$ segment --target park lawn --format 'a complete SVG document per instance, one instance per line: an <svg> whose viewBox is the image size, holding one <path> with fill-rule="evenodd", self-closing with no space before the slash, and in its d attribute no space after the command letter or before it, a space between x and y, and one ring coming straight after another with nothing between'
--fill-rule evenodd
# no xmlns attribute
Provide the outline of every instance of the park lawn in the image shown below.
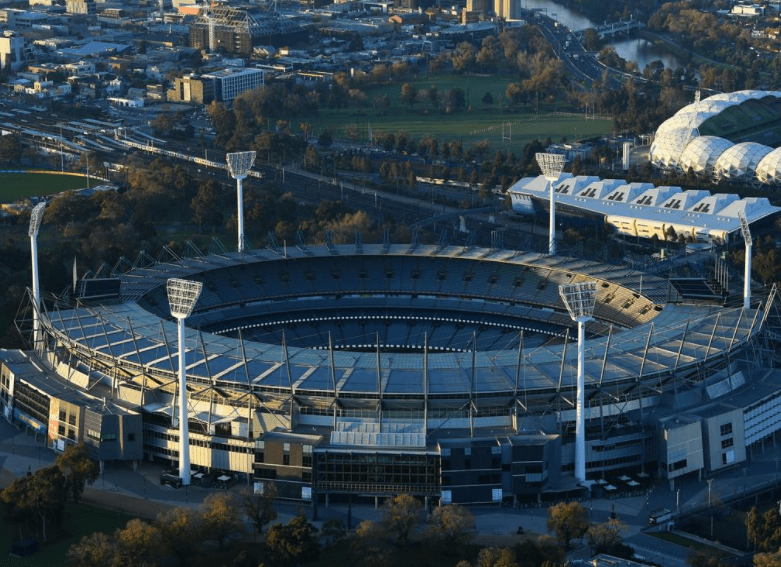
<svg viewBox="0 0 781 567"><path fill-rule="evenodd" d="M0 564L4 567L63 567L68 549L71 544L79 542L83 536L100 531L111 535L116 528L124 528L127 523L133 516L99 508L80 503L76 504L70 501L66 504L63 531L67 533L55 543L45 544L39 540L39 551L30 557L18 558L7 555L12 539L18 539L18 531L13 524L8 523L5 519L4 512L0 520Z"/></svg>
<svg viewBox="0 0 781 567"><path fill-rule="evenodd" d="M416 140L426 136L435 137L439 142L460 139L464 148L487 139L492 150L512 151L518 155L528 143L536 139L543 140L547 138L557 142L564 138L578 140L601 136L612 133L613 123L609 118L587 119L564 102L550 103L540 101L538 110L536 102L530 102L511 110L506 105L505 93L507 85L518 80L515 76L478 76L443 74L420 77L406 81L416 87L419 92L434 85L444 97L450 89L457 86L464 90L467 101L466 108L448 114L444 102L435 108L425 97L411 108L400 101L402 83L386 84L366 89L366 102L364 108L322 108L318 116L306 120L313 128L314 136L329 129L336 139L350 139L349 129L357 133L357 143L367 143L370 129L373 135L403 131ZM491 93L494 105L486 106L481 102L486 93ZM382 110L380 101L386 93L390 100L390 107ZM291 119L291 124L295 129L297 122Z"/></svg>
<svg viewBox="0 0 781 567"><path fill-rule="evenodd" d="M710 547L698 541L684 537L674 533L664 531L662 532L648 532L648 535L658 538L683 547L689 548L695 551L701 551Z"/></svg>
<svg viewBox="0 0 781 567"><path fill-rule="evenodd" d="M65 175L54 172L50 173L30 173L4 172L0 170L0 203L12 203L24 197L35 197L52 195L65 190L86 188L87 184L85 177L78 175ZM90 184L95 184L93 179Z"/></svg>

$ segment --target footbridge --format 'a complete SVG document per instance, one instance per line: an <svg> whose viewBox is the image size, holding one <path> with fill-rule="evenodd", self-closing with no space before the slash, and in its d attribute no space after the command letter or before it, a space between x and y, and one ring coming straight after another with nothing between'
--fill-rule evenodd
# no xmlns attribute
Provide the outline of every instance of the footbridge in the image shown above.
<svg viewBox="0 0 781 567"><path fill-rule="evenodd" d="M645 27L645 24L637 20L631 19L630 20L606 23L600 26L593 28L602 40L607 37L613 37L618 34L626 34L633 30ZM585 30L581 30L575 33L581 39Z"/></svg>

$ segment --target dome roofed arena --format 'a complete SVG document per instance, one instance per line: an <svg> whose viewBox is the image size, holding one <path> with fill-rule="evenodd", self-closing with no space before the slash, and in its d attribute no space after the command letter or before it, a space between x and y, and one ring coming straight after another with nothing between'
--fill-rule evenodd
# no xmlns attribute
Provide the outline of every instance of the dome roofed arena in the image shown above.
<svg viewBox="0 0 781 567"><path fill-rule="evenodd" d="M746 90L737 92L717 94L687 105L658 127L650 149L651 164L662 169L683 172L689 172L718 181L722 179L756 185L776 185L781 179L781 166L779 148L781 144L781 92L771 91Z"/></svg>
<svg viewBox="0 0 781 567"><path fill-rule="evenodd" d="M180 346L184 350L192 482L211 471L241 482L275 482L284 497L321 503L349 495L379 498L406 491L432 502L528 502L579 495L592 480L627 474L669 478L700 471L710 472L745 459L746 447L771 435L779 425L754 419L781 402L781 392L761 375L742 363L762 338L773 297L756 297L750 307L687 301L668 281L627 267L516 251L449 246L351 244L202 255L193 247L181 258L168 251L156 260L142 254L130 269L111 277L79 281L77 298L51 297L42 301L39 338L30 352L0 351L5 415L49 435L53 445L82 438L106 459L151 460L166 466L178 463L179 423L177 372ZM576 327L561 298L560 286L595 281L596 297L592 321L586 324L585 365L586 484L574 481L577 364ZM198 282L201 289L181 341L166 298L166 282L173 278ZM733 423L729 450L705 433L711 419ZM26 337L35 337L28 315L17 322ZM117 438L108 431L117 420L123 424Z"/></svg>

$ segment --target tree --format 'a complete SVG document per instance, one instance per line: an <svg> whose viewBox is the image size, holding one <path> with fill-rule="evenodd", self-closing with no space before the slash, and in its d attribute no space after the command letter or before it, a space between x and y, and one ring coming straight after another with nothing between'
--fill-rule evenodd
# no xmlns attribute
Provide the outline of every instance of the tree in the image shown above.
<svg viewBox="0 0 781 567"><path fill-rule="evenodd" d="M364 520L356 528L355 536L352 540L354 550L361 564L373 567L390 567L392 551L388 539L388 533L382 524L369 520Z"/></svg>
<svg viewBox="0 0 781 567"><path fill-rule="evenodd" d="M86 484L92 485L99 475L100 471L98 463L89 457L87 446L82 442L75 445L68 445L64 452L56 458L55 464L67 480L68 489L72 497L74 502L78 502L78 500L83 491Z"/></svg>
<svg viewBox="0 0 781 567"><path fill-rule="evenodd" d="M113 537L115 549L114 561L111 567L156 567L160 565L160 555L159 550L161 542L159 530L150 524L136 518L128 521L125 528L116 530Z"/></svg>
<svg viewBox="0 0 781 567"><path fill-rule="evenodd" d="M474 567L519 567L515 555L512 550L505 548L488 547L480 550Z"/></svg>
<svg viewBox="0 0 781 567"><path fill-rule="evenodd" d="M319 146L325 149L329 148L333 142L333 138L330 131L326 130L321 132L318 137L318 141L317 142Z"/></svg>
<svg viewBox="0 0 781 567"><path fill-rule="evenodd" d="M767 510L764 514L760 514L756 507L752 507L746 519L747 536L749 541L760 551L773 551L781 548L781 517L776 506Z"/></svg>
<svg viewBox="0 0 781 567"><path fill-rule="evenodd" d="M199 552L202 532L200 515L195 511L189 508L176 507L157 515L154 525L159 531L163 546L173 555L177 558L181 567L188 565L191 558Z"/></svg>
<svg viewBox="0 0 781 567"><path fill-rule="evenodd" d="M225 542L231 537L243 531L243 523L241 519L239 502L231 492L216 492L208 495L200 508L201 516L201 526L205 539L213 539L217 541L220 549L223 549Z"/></svg>
<svg viewBox="0 0 781 567"><path fill-rule="evenodd" d="M589 544L594 551L599 552L609 552L612 548L621 543L620 533L627 527L624 523L617 519L611 517L607 522L596 524L589 526L586 534Z"/></svg>
<svg viewBox="0 0 781 567"><path fill-rule="evenodd" d="M767 553L759 553L754 556L753 563L755 567L781 567L781 549L777 552Z"/></svg>
<svg viewBox="0 0 781 567"><path fill-rule="evenodd" d="M277 514L273 507L275 499L277 495L277 486L272 482L264 482L262 491L256 492L248 488L239 491L240 507L251 523L256 531L262 533L265 525L277 518Z"/></svg>
<svg viewBox="0 0 781 567"><path fill-rule="evenodd" d="M223 223L223 213L224 193L221 186L212 179L208 179L200 185L198 191L190 203L190 207L192 214L192 220L198 224L199 234L204 224L208 226L215 227Z"/></svg>
<svg viewBox="0 0 781 567"><path fill-rule="evenodd" d="M319 551L318 539L315 535L317 528L311 524L302 516L296 516L287 525L275 524L269 529L266 541L269 548L280 556L286 565L291 565L295 563L313 561L318 557Z"/></svg>
<svg viewBox="0 0 781 567"><path fill-rule="evenodd" d="M445 549L458 554L462 553L464 547L474 535L474 518L469 510L456 504L437 507L429 516L427 534L432 540L441 544Z"/></svg>
<svg viewBox="0 0 781 567"><path fill-rule="evenodd" d="M71 545L68 550L66 558L68 567L112 567L114 564L114 546L109 536L101 532L97 532L83 537L79 543Z"/></svg>
<svg viewBox="0 0 781 567"><path fill-rule="evenodd" d="M407 494L400 494L395 497L386 501L383 506L382 524L390 534L395 534L397 543L402 544L406 544L409 540L410 536L414 530L422 522L421 513L423 508L421 503L411 495Z"/></svg>
<svg viewBox="0 0 781 567"><path fill-rule="evenodd" d="M549 508L549 517L547 521L547 530L554 533L561 544L568 548L572 539L583 535L589 527L588 514L587 510L578 502L573 502L569 503L561 502Z"/></svg>
<svg viewBox="0 0 781 567"><path fill-rule="evenodd" d="M343 520L340 518L332 518L327 520L322 524L321 535L325 540L327 545L334 545L344 539L346 535L346 531Z"/></svg>
<svg viewBox="0 0 781 567"><path fill-rule="evenodd" d="M486 91L481 101L485 107L489 108L493 105L494 101L493 97L490 91Z"/></svg>
<svg viewBox="0 0 781 567"><path fill-rule="evenodd" d="M465 93L463 89L459 87L452 87L448 92L447 99L448 97L448 105L452 111L457 111L464 107L466 103L466 97Z"/></svg>
<svg viewBox="0 0 781 567"><path fill-rule="evenodd" d="M410 109L412 109L416 101L417 97L417 88L413 85L409 83L405 83L402 85L401 92L400 101L405 104L409 105Z"/></svg>

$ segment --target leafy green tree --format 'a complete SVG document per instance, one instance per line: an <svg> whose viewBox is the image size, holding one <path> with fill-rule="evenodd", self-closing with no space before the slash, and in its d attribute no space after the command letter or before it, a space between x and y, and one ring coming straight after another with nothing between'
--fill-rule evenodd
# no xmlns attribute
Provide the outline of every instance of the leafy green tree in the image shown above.
<svg viewBox="0 0 781 567"><path fill-rule="evenodd" d="M762 515L756 507L752 507L746 519L747 536L749 541L759 550L768 552L776 550L781 546L781 517L776 506L769 509Z"/></svg>
<svg viewBox="0 0 781 567"><path fill-rule="evenodd" d="M572 539L580 537L586 532L589 527L588 514L587 510L578 502L561 502L549 508L549 516L547 522L547 530L554 533L561 544L568 548Z"/></svg>
<svg viewBox="0 0 781 567"><path fill-rule="evenodd" d="M180 566L185 567L190 564L191 559L201 551L201 515L189 508L176 507L159 514L156 519L154 525L159 531L162 547L177 559Z"/></svg>
<svg viewBox="0 0 781 567"><path fill-rule="evenodd" d="M88 454L88 449L85 443L82 442L75 445L68 445L64 452L56 458L55 463L67 480L68 490L74 502L78 502L80 497L83 492L85 485L92 485L99 475L100 471L98 463L90 458Z"/></svg>
<svg viewBox="0 0 781 567"><path fill-rule="evenodd" d="M201 527L204 539L212 539L217 541L221 551L227 540L243 531L243 525L239 503L235 496L229 492L216 492L208 495L200 507L201 521Z"/></svg>
<svg viewBox="0 0 781 567"><path fill-rule="evenodd" d="M158 567L162 561L160 551L161 543L159 530L152 525L136 518L128 521L124 529L117 529L112 537L115 548L114 561L111 567Z"/></svg>
<svg viewBox="0 0 781 567"><path fill-rule="evenodd" d="M331 518L324 522L321 528L321 536L325 539L326 545L334 545L343 540L346 535L346 531L343 520L340 518Z"/></svg>
<svg viewBox="0 0 781 567"><path fill-rule="evenodd" d="M448 92L447 97L448 101L448 105L452 111L457 111L461 109L465 106L466 102L466 96L464 90L460 87L455 86L451 88Z"/></svg>
<svg viewBox="0 0 781 567"><path fill-rule="evenodd" d="M612 518L604 523L594 524L589 526L586 532L586 536L591 547L598 552L609 552L610 549L621 543L621 532L626 529L626 525L622 521Z"/></svg>
<svg viewBox="0 0 781 567"><path fill-rule="evenodd" d="M304 563L315 560L319 553L319 547L316 535L317 528L311 524L302 516L296 516L287 525L275 524L269 529L266 540L268 547L274 552L278 554L286 565L290 565L300 562Z"/></svg>
<svg viewBox="0 0 781 567"><path fill-rule="evenodd" d="M381 523L390 534L394 535L398 544L407 544L412 533L422 523L422 504L415 498L408 494L399 494L393 498L386 500L383 506L383 511Z"/></svg>
<svg viewBox="0 0 781 567"><path fill-rule="evenodd" d="M455 504L437 507L429 516L427 534L431 540L439 543L446 549L459 554L463 552L464 546L471 540L475 533L474 518L468 509Z"/></svg>

